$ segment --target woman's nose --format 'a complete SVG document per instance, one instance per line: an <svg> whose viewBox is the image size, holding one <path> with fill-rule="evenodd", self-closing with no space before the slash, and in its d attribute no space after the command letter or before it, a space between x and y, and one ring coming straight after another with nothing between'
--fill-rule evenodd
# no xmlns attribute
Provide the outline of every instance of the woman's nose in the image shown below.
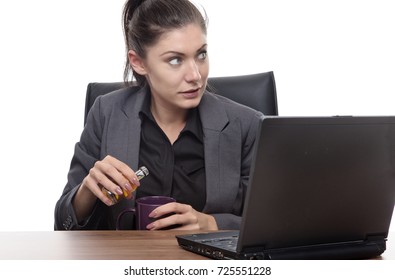
<svg viewBox="0 0 395 280"><path fill-rule="evenodd" d="M191 62L187 69L186 78L187 82L196 82L200 80L201 78L201 76L199 68L195 61L194 61L192 62Z"/></svg>

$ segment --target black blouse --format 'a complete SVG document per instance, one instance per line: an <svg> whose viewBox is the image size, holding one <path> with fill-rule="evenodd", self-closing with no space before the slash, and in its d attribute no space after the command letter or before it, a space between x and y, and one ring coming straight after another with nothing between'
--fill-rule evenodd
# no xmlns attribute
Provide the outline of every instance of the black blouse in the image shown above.
<svg viewBox="0 0 395 280"><path fill-rule="evenodd" d="M142 121L139 161L139 166L145 165L149 171L149 175L140 182L141 184L136 193L136 198L152 195L164 195L173 197L178 202L191 205L196 210L200 212L203 210L206 200L206 187L204 157L204 153L203 132L198 110L197 108L191 109L188 115L186 125L173 145L171 143L165 134L157 124L150 110L150 98L147 97L140 112L140 117Z"/></svg>

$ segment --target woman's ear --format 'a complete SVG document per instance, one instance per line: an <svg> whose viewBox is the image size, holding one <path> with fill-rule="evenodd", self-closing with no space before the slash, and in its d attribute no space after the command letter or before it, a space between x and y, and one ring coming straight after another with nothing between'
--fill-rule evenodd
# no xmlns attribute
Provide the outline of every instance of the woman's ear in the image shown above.
<svg viewBox="0 0 395 280"><path fill-rule="evenodd" d="M128 53L128 57L130 66L131 66L134 71L141 75L146 75L147 73L144 63L140 56L133 50L129 50Z"/></svg>

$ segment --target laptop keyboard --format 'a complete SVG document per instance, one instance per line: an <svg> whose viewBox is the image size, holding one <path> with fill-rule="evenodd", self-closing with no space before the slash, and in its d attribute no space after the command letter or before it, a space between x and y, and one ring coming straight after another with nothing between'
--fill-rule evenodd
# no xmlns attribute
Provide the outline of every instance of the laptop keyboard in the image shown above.
<svg viewBox="0 0 395 280"><path fill-rule="evenodd" d="M235 236L232 236L224 238L217 238L202 240L200 242L207 245L214 246L218 248L227 249L227 250L236 251L237 244L238 240L238 235L233 235Z"/></svg>

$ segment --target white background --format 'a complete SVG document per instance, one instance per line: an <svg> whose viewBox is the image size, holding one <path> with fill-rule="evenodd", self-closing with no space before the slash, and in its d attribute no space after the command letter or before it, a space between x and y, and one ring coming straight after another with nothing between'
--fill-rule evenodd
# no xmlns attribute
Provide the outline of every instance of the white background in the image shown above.
<svg viewBox="0 0 395 280"><path fill-rule="evenodd" d="M0 118L1 130L0 231L31 230L52 230L54 206L64 187L73 150L82 130L86 87L89 82L109 82L122 80L124 60L124 49L121 25L121 13L124 0L23 0L15 1L0 1ZM395 114L393 99L395 92L395 11L390 0L333 0L329 1L305 0L240 0L195 0L203 5L209 17L209 53L211 64L211 76L225 76L274 71L276 80L280 115L387 115Z"/></svg>

